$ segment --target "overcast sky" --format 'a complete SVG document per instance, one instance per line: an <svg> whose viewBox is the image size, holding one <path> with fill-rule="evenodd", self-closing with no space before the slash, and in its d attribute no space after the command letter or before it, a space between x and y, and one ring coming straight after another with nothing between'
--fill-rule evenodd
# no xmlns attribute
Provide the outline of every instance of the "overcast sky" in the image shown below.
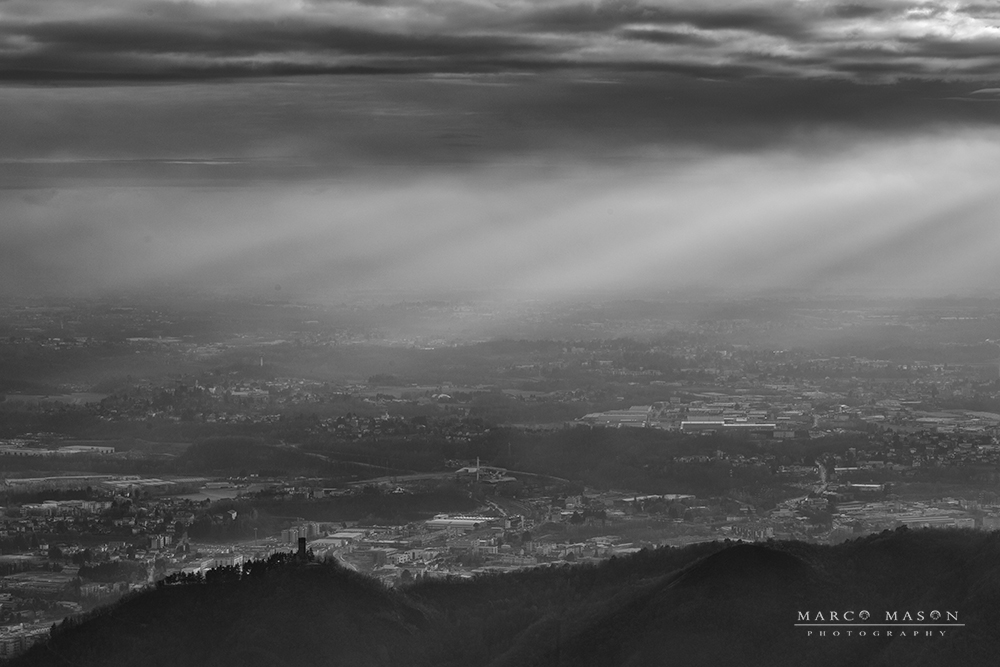
<svg viewBox="0 0 1000 667"><path fill-rule="evenodd" d="M749 292L779 288L934 295L996 289L1000 279L1000 5L994 2L676 1L601 2L416 0L126 1L0 0L0 289L9 293L78 294L183 282L215 289L260 292L281 284L285 294L313 296L353 289L487 289L503 295L707 286Z"/></svg>

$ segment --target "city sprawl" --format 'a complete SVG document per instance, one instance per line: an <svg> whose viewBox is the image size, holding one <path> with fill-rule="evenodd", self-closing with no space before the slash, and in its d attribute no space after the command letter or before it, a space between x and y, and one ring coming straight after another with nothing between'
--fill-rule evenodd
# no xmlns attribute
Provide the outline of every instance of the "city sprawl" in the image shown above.
<svg viewBox="0 0 1000 667"><path fill-rule="evenodd" d="M831 298L754 300L696 299L603 300L594 298L556 304L448 298L436 301L374 298L321 306L276 299L8 301L0 314L0 468L4 506L0 526L0 657L10 656L47 637L52 626L139 589L213 575L302 549L398 587L421 581L603 560L653 547L728 540L751 542L791 539L832 544L899 527L1000 528L1000 304L992 299L894 300Z"/></svg>

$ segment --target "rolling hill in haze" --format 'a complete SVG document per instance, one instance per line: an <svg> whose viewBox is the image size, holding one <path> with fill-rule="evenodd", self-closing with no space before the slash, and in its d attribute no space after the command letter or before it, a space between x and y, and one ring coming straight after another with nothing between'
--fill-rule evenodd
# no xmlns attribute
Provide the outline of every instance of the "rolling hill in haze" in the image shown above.
<svg viewBox="0 0 1000 667"><path fill-rule="evenodd" d="M38 646L12 662L11 666L186 665L289 667L344 665L419 667L507 667L701 665L933 666L994 664L1000 644L1000 534L962 530L899 530L830 547L791 542L702 544L682 549L656 549L594 565L561 566L463 581L423 581L402 590L387 590L372 580L332 564L290 562L239 574L209 577L208 583L169 584L127 599L59 629L48 645ZM797 627L806 612L810 622L831 622L831 611L851 624L837 627ZM913 623L905 626L861 625L861 610L870 612L866 624Z"/></svg>

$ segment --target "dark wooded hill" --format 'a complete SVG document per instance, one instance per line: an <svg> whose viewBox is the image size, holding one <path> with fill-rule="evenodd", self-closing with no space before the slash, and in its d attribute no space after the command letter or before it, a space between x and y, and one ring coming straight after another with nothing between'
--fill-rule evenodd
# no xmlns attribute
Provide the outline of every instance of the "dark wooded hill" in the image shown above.
<svg viewBox="0 0 1000 667"><path fill-rule="evenodd" d="M340 665L419 667L640 667L650 665L717 666L738 665L849 667L990 665L1000 651L1000 534L960 530L899 530L830 547L791 542L759 544L706 544L680 549L650 550L597 565L560 566L461 582L424 581L403 590L387 590L372 580L332 564L278 562L213 573L205 581L166 585L130 598L58 630L49 644L36 647L11 663L12 667L134 665L302 667ZM804 611L814 621L853 610L850 626L795 627ZM858 626L860 610L869 611L868 623L886 623L886 611L917 626ZM929 626L933 610L957 613L958 621L945 615L936 621L965 624L960 627Z"/></svg>

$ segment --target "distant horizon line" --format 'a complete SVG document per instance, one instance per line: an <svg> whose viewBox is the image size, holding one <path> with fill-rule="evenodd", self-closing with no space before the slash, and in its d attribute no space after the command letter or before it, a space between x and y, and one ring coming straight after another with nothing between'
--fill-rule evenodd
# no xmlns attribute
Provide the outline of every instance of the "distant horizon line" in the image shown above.
<svg viewBox="0 0 1000 667"><path fill-rule="evenodd" d="M428 289L410 288L349 288L333 290L306 289L302 290L286 289L280 285L259 289L219 288L178 284L129 289L116 289L70 292L0 293L0 302L37 301L125 300L150 298L202 298L210 300L230 300L289 305L331 305L336 302L381 299L424 302L444 300L448 301L525 302L538 301L560 303L591 300L612 301L647 301L700 303L727 302L808 300L821 301L901 302L906 303L952 301L1000 300L1000 289L941 294L900 293L892 290L872 290L867 292L784 288L750 291L733 288L677 288L658 290L643 289L509 290L498 291L485 288Z"/></svg>

